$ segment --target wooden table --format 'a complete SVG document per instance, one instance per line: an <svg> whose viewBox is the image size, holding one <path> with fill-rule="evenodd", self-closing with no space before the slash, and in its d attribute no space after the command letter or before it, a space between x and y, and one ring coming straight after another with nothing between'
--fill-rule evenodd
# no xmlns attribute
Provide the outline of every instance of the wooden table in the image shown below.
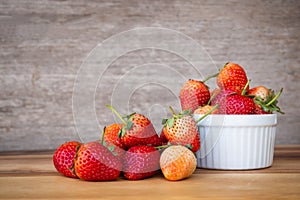
<svg viewBox="0 0 300 200"><path fill-rule="evenodd" d="M168 181L163 178L162 174L157 174L155 177L138 181L130 181L120 178L116 181L108 182L87 182L76 179L67 178L60 175L55 171L52 162L52 152L20 152L0 153L0 199L88 199L201 199L300 199L300 145L292 146L276 146L273 166L267 169L243 171L224 171L197 169L193 175L188 179L182 181L174 182Z"/></svg>

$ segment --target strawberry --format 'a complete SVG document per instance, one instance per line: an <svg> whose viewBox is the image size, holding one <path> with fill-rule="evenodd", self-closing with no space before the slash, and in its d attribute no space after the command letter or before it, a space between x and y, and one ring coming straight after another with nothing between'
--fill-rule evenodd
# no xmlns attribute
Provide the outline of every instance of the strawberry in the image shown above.
<svg viewBox="0 0 300 200"><path fill-rule="evenodd" d="M106 143L110 143L119 147L123 149L125 148L124 144L121 141L120 137L118 137L118 135L122 127L122 124L111 124L111 125L104 127L103 134L104 134L103 136Z"/></svg>
<svg viewBox="0 0 300 200"><path fill-rule="evenodd" d="M122 164L120 160L114 156L112 152L100 143L97 141L91 142L81 145L76 155L75 164L75 170L76 174L80 179L90 181L105 181L116 180L120 174L120 171L122 167Z"/></svg>
<svg viewBox="0 0 300 200"><path fill-rule="evenodd" d="M228 96L234 94L236 94L236 92L231 90L219 90L218 92L213 95L215 96L212 96L211 105L214 105L212 106L219 104L224 99Z"/></svg>
<svg viewBox="0 0 300 200"><path fill-rule="evenodd" d="M53 163L58 172L68 177L77 178L77 177L73 169L74 165L74 158L76 154L76 149L82 144L79 142L75 141L71 141L63 144L56 150L53 156Z"/></svg>
<svg viewBox="0 0 300 200"><path fill-rule="evenodd" d="M128 128L125 133L125 131L123 131L122 140L126 147L129 148L133 146L140 145L146 145L157 146L161 145L161 141L154 128L152 123L151 122L148 118L141 114L133 114L129 119L127 123L128 126L128 123L132 122L132 125L130 129Z"/></svg>
<svg viewBox="0 0 300 200"><path fill-rule="evenodd" d="M255 109L255 105L253 99L249 97L244 96L239 94L233 94L228 96L221 101L219 105L219 113L222 114L253 114Z"/></svg>
<svg viewBox="0 0 300 200"><path fill-rule="evenodd" d="M185 147L180 145L175 145L177 146L171 146L165 149L162 153L160 159L160 166L163 174L166 179L172 181L181 180L188 177L192 175L196 168L196 158L193 152L189 150L189 149Z"/></svg>
<svg viewBox="0 0 300 200"><path fill-rule="evenodd" d="M204 105L206 106L199 107L195 110L193 114L205 114L209 112L213 109L213 106L209 105ZM215 110L210 113L212 114L217 114L219 113L218 109L215 109Z"/></svg>
<svg viewBox="0 0 300 200"><path fill-rule="evenodd" d="M103 138L99 141L105 145L106 146L112 151L114 155L121 159L122 158L124 153L125 153L125 146L122 142L120 136L119 138L119 133L123 125L121 124L111 124L111 125L104 127L102 135Z"/></svg>
<svg viewBox="0 0 300 200"><path fill-rule="evenodd" d="M198 130L197 123L213 112L218 106L219 105L215 105L212 109L201 117L196 121L195 120L191 114L190 110L187 110L183 111L176 115L171 106L170 109L173 116L171 118L162 120L162 124L164 125L163 132L169 143L174 144L178 144L186 146L190 148L194 152L198 151L200 147L200 139Z"/></svg>
<svg viewBox="0 0 300 200"><path fill-rule="evenodd" d="M169 119L164 119L163 121L164 127L163 131L166 137L171 144L178 144L191 146L192 151L195 152L200 149L200 139L198 130L197 123L192 116L190 110L183 111L177 115L175 114L174 110L170 107L173 117Z"/></svg>
<svg viewBox="0 0 300 200"><path fill-rule="evenodd" d="M134 113L123 118L112 106L108 105L106 106L113 111L120 119L123 123L124 124L122 128L119 133L119 137L121 137L121 140L127 149L134 146L141 145L146 145L157 146L161 145L161 141L159 137L156 132L152 123L148 118L141 114L135 113Z"/></svg>
<svg viewBox="0 0 300 200"><path fill-rule="evenodd" d="M205 82L190 79L186 82L185 82L181 88L180 93L180 99L182 110L189 110L189 108L192 112L200 106L206 105L210 98L210 94L209 89L204 83Z"/></svg>
<svg viewBox="0 0 300 200"><path fill-rule="evenodd" d="M260 98L262 101L266 101L267 99L270 95L274 95L274 91L263 86L258 86L254 88L251 88L247 93L248 95L252 95L256 97L256 98Z"/></svg>
<svg viewBox="0 0 300 200"><path fill-rule="evenodd" d="M231 93L229 89L227 92L227 93L224 94L220 100L219 105L219 113L222 114L253 114L255 110L255 105L253 99L247 96L245 96L246 91L249 86L250 81L249 79L241 92L241 94L234 92Z"/></svg>
<svg viewBox="0 0 300 200"><path fill-rule="evenodd" d="M164 145L168 144L169 141L168 140L166 137L164 132L164 128L163 128L160 134L160 138L162 143L162 145Z"/></svg>
<svg viewBox="0 0 300 200"><path fill-rule="evenodd" d="M236 92L240 94L247 83L248 80L245 72L243 68L239 65L234 63L229 62L224 65L224 66L220 71L217 77L217 85L223 90L231 90ZM248 90L248 89L249 88L245 89Z"/></svg>
<svg viewBox="0 0 300 200"><path fill-rule="evenodd" d="M253 88L248 91L248 95L253 96L254 98L255 108L256 106L254 113L257 114L270 114L274 112L274 111L284 114L277 105L279 96L280 96L283 90L281 87L281 89L275 96L275 94L274 90L266 88L267 87L262 86L258 86L254 88Z"/></svg>
<svg viewBox="0 0 300 200"><path fill-rule="evenodd" d="M147 146L143 145L145 146L136 146L129 148L124 157L123 166L123 173L125 178L131 180L138 180L147 178L152 176L159 171L159 164L160 154L158 150L151 146Z"/></svg>

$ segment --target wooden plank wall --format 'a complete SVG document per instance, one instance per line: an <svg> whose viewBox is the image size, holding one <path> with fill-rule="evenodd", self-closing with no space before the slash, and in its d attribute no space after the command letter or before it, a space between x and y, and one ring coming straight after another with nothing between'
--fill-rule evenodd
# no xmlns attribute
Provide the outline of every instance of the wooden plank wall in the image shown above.
<svg viewBox="0 0 300 200"><path fill-rule="evenodd" d="M279 104L286 115L278 115L277 144L299 144L300 140L299 134L300 122L299 106L300 44L300 1L295 0L253 1L239 0L217 1L191 0L183 1L159 0L148 1L144 0L110 0L106 1L64 0L0 0L0 151L55 149L61 142L82 138L86 141L97 139L104 125L115 122L114 118L104 105L112 102L122 113L134 110L148 115L153 121L157 130L161 128L159 124L162 117L167 116L167 106L172 105L178 109L178 91L185 78L203 78L200 74L208 74L215 71L228 61L239 63L246 69L252 86L264 85L277 90L283 87L284 91ZM87 86L86 91L94 91L95 105L95 115L99 123L98 129L90 125L89 113L83 114L80 123L75 123L72 107L72 96L77 73L81 65L95 46L116 34L138 27L160 27L178 31L193 39L202 47L210 57L213 68L205 67L207 62L200 59L198 69L191 67L190 63L179 56L162 50L152 49L142 49L120 56L109 65L103 76L99 76L99 84ZM117 46L107 51L107 56L114 53ZM82 130L86 129L86 135L82 136ZM194 49L185 49L188 54ZM123 78L130 74L129 81ZM138 80L147 80L145 85ZM81 105L87 103L83 97ZM215 82L210 82L212 89ZM128 46L132 42L129 37ZM175 69L177 76L172 74ZM81 96L86 96L83 90Z"/></svg>

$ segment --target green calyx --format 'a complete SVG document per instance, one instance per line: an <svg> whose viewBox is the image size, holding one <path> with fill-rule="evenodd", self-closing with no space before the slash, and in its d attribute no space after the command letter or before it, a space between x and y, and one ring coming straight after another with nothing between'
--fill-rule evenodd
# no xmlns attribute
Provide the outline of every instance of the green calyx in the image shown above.
<svg viewBox="0 0 300 200"><path fill-rule="evenodd" d="M125 136L126 131L131 129L133 125L133 121L132 121L135 114L136 114L135 112L129 115L127 115L123 117L110 105L106 105L106 107L110 109L122 122L125 126L123 126L120 130L118 134L119 139L120 138Z"/></svg>
<svg viewBox="0 0 300 200"><path fill-rule="evenodd" d="M193 145L192 144L188 144L184 146L191 150L193 149Z"/></svg>
<svg viewBox="0 0 300 200"><path fill-rule="evenodd" d="M114 151L116 147L115 145L109 145L111 146L106 146L106 148L115 156L119 156L117 155L119 154Z"/></svg>
<svg viewBox="0 0 300 200"><path fill-rule="evenodd" d="M278 99L282 93L283 89L282 87L276 95L275 95L274 91L270 89L269 90L269 94L265 100L264 100L261 98L256 96L254 99L255 104L260 105L263 110L263 111L272 113L273 112L277 112L282 114L286 114L285 113L281 111L281 110L277 104L278 104Z"/></svg>
<svg viewBox="0 0 300 200"><path fill-rule="evenodd" d="M190 110L186 110L182 111L178 114L175 114L175 113L172 107L170 105L170 110L173 116L172 117L168 119L163 119L162 121L162 125L163 123L164 127L168 125L169 128L172 128L176 119L178 119L182 118L182 117L187 115L188 116L192 116L192 111ZM206 117L219 107L219 105L217 104L213 106L211 110L198 119L196 122L197 123L204 119Z"/></svg>
<svg viewBox="0 0 300 200"><path fill-rule="evenodd" d="M179 119L186 115L192 116L190 115L192 114L191 110L185 110L181 112L178 114L176 114L171 106L169 107L172 114L172 117L168 119L164 119L163 118L162 123L165 127L167 124L169 128L172 128L176 119Z"/></svg>
<svg viewBox="0 0 300 200"><path fill-rule="evenodd" d="M103 141L101 144L105 147L115 156L116 156L119 154L114 151L116 147L114 144L110 144L109 146L106 142L107 141Z"/></svg>
<svg viewBox="0 0 300 200"><path fill-rule="evenodd" d="M126 132L126 131L125 127L122 127L119 132L118 135L119 138L124 137Z"/></svg>

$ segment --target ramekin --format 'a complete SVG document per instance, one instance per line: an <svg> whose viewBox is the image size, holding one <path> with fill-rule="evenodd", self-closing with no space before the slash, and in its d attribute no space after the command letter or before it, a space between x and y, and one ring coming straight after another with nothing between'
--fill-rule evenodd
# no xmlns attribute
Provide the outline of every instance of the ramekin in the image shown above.
<svg viewBox="0 0 300 200"><path fill-rule="evenodd" d="M265 168L271 166L273 162L275 138L277 122L277 114L253 115L227 115L215 114L213 115L209 115L198 123L198 127L200 136L201 144L200 150L196 152L197 162L197 167L210 169L231 170L244 170ZM195 120L199 119L202 115L194 115Z"/></svg>

